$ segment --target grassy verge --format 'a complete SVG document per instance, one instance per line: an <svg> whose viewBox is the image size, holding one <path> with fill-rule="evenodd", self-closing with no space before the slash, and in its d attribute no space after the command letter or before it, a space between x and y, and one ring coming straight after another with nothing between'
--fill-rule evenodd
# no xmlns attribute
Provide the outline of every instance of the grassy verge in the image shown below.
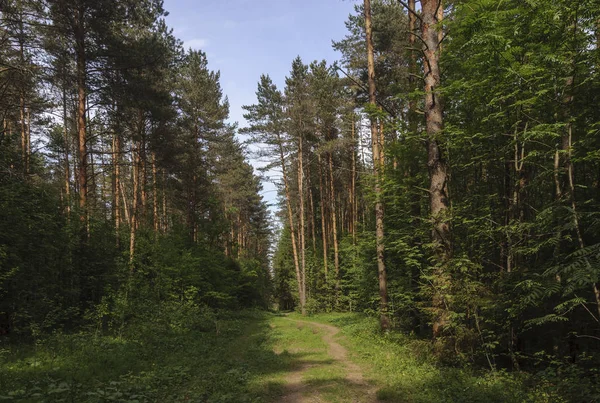
<svg viewBox="0 0 600 403"><path fill-rule="evenodd" d="M347 347L353 360L364 368L366 378L378 386L377 396L380 400L398 402L416 403L447 402L499 403L504 402L540 402L555 403L567 401L542 384L530 383L530 375L524 374L484 371L476 371L472 369L445 367L436 364L424 343L398 333L383 334L379 332L376 320L357 314L321 314L310 316L309 320L332 324L340 328L344 338L339 342ZM302 319L300 315L291 315L295 318Z"/></svg>
<svg viewBox="0 0 600 403"><path fill-rule="evenodd" d="M293 366L290 358L273 352L271 336L272 330L268 322L270 315L256 312L229 313L211 329L197 330L183 328L161 329L150 326L133 326L125 335L120 337L83 333L73 335L57 334L40 341L34 345L17 344L0 346L0 400L10 401L79 402L146 402L150 401L163 402L203 401L218 402L253 402L269 400L280 393L282 378Z"/></svg>

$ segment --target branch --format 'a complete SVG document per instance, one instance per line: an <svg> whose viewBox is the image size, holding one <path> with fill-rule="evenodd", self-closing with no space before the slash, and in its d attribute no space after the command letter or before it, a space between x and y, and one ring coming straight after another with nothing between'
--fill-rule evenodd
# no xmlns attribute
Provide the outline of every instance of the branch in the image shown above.
<svg viewBox="0 0 600 403"><path fill-rule="evenodd" d="M600 337L593 336L589 335L575 335L575 337L580 338L590 338L598 340L600 340Z"/></svg>
<svg viewBox="0 0 600 403"><path fill-rule="evenodd" d="M335 65L335 68L340 71L348 78L351 80L363 90L363 91L368 92L368 90L360 83L348 74L342 69L339 66ZM392 116L396 115L393 111L380 101L379 100L377 96L376 97L376 103L378 104L387 112Z"/></svg>
<svg viewBox="0 0 600 403"><path fill-rule="evenodd" d="M438 2L435 12L434 16L436 17L437 24L438 22L439 24L440 20L437 20L437 17L440 7L442 7L443 0L442 2L442 0L438 0Z"/></svg>
<svg viewBox="0 0 600 403"><path fill-rule="evenodd" d="M423 20L420 15L415 12L415 11L410 8L409 7L404 1L400 0L397 1L403 6L420 21L423 22Z"/></svg>

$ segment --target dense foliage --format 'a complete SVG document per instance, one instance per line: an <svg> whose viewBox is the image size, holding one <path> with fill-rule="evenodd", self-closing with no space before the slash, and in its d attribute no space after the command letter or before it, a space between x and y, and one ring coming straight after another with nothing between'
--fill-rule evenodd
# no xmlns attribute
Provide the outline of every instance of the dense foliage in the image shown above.
<svg viewBox="0 0 600 403"><path fill-rule="evenodd" d="M562 1L423 1L417 6L414 1L372 0L356 6L356 13L347 19L348 35L333 45L343 54L341 65L305 64L296 58L283 91L276 89L266 75L259 84L257 105L246 107L256 141L273 145L274 167L280 170L287 181L281 191L284 228L274 257L276 295L282 307L289 307L292 296L303 311L358 310L382 315L382 328L389 326L434 340L436 355L451 362L472 362L493 369L535 369L564 372L569 367L583 378L599 380L597 372L600 326L599 217L600 183L598 91L599 33L600 9L597 2ZM376 207L381 199L384 206L384 262L378 261L379 240ZM368 61L371 19L374 60L374 81ZM376 89L376 104L370 97L372 86ZM378 157L373 142L384 150ZM382 262L387 278L381 278Z"/></svg>
<svg viewBox="0 0 600 403"><path fill-rule="evenodd" d="M236 128L226 123L230 107L220 88L218 72L210 71L204 52L184 49L165 24L162 2L84 1L18 1L3 2L0 48L0 85L2 89L0 154L0 336L26 341L57 329L69 331L90 322L101 329L115 331L136 320L147 320L163 310L207 309L269 306L270 286L268 266L270 227L267 207L260 196L261 184L235 135Z"/></svg>

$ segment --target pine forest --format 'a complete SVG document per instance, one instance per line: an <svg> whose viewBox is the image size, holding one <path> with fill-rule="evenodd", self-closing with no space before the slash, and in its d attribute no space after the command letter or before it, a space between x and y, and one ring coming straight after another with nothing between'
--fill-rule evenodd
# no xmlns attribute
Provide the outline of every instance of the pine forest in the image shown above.
<svg viewBox="0 0 600 403"><path fill-rule="evenodd" d="M309 44L288 61L285 75L274 67L253 78L254 97L240 101L230 94L210 51L188 45L166 21L177 0L0 0L0 400L20 402L263 402L600 402L600 3L596 0L326 0L315 2L235 2L236 7L288 7L292 12L315 5L315 14L341 2L349 10L342 35L318 39L337 54L337 60L314 60ZM316 32L318 24L298 18L291 30ZM196 13L215 5L209 0L195 3ZM270 58L281 58L274 46Z"/></svg>

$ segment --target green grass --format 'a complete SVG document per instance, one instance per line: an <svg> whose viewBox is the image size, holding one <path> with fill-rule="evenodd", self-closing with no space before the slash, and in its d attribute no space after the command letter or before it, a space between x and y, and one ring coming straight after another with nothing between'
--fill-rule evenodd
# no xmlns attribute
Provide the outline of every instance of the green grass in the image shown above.
<svg viewBox="0 0 600 403"><path fill-rule="evenodd" d="M435 363L427 343L397 333L381 334L374 319L355 314L337 314L317 315L306 318L293 314L286 317L260 312L223 313L218 323L207 322L201 329L191 326L160 326L155 322L132 324L119 337L88 332L70 335L58 333L44 338L33 344L0 344L0 401L44 402L277 402L290 391L290 375L299 376L302 395L319 395L322 401L346 403L364 395L369 387L346 380L346 366L330 357L321 329L293 320L298 319L332 324L342 329L336 340L347 348L351 359L362 367L364 376L381 401L414 403L447 402L499 403L504 402L565 402L570 401L559 396L553 386L531 381L531 375L447 367Z"/></svg>
<svg viewBox="0 0 600 403"><path fill-rule="evenodd" d="M281 379L293 366L292 360L284 355L278 355L273 350L268 314L247 312L238 315L230 314L228 319L220 321L218 335L216 329L205 331L176 329L172 330L158 329L148 326L136 327L122 337L102 336L86 333L73 335L57 334L34 345L17 344L10 346L0 346L0 400L29 401L104 402L108 401L131 402L155 401L160 402L199 401L222 402L250 402L267 401L281 393Z"/></svg>
<svg viewBox="0 0 600 403"><path fill-rule="evenodd" d="M293 321L294 319L305 320L300 315L291 315L287 317L274 317L270 320L274 342L274 349L282 354L291 357L296 370L302 369L301 377L302 381L306 385L303 395L319 395L323 401L340 403L352 401L358 395L365 395L364 385L353 384L346 380L346 369L343 364L332 359L328 352L328 346L323 340L323 331L309 324Z"/></svg>
<svg viewBox="0 0 600 403"><path fill-rule="evenodd" d="M491 403L498 402L550 402L555 403L567 401L543 385L528 384L528 374L511 374L503 372L477 371L471 369L447 367L437 364L431 355L427 342L419 341L398 333L381 334L378 329L377 320L357 314L320 314L309 317L309 320L332 324L340 328L344 336L339 342L349 350L352 359L364 369L366 378L377 385L377 398L384 401L414 403L447 402Z"/></svg>

